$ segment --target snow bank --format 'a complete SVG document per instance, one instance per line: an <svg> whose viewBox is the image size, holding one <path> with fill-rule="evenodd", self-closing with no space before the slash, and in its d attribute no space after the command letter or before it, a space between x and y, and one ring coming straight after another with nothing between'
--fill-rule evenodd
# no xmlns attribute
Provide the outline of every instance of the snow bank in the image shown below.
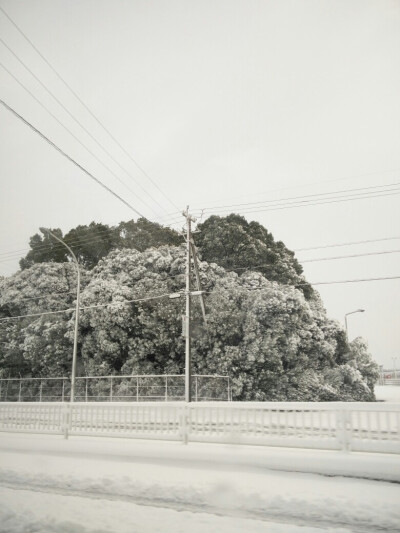
<svg viewBox="0 0 400 533"><path fill-rule="evenodd" d="M56 455L89 459L154 463L166 462L170 464L186 466L194 463L198 465L211 468L222 465L227 467L236 466L305 473L314 473L332 476L344 476L400 482L400 454L378 454L355 452L347 453L339 451L280 448L257 446L191 443L186 446L178 442L95 437L71 437L67 440L53 435L0 433L0 451L18 451L39 454Z"/></svg>
<svg viewBox="0 0 400 533"><path fill-rule="evenodd" d="M55 436L2 434L0 438L0 515L3 531L9 533L105 533L203 532L208 531L224 532L315 533L321 530L342 533L353 531L396 531L400 524L400 512L398 504L399 488L397 484L363 479L331 477L332 473L400 480L400 464L397 456L274 449L245 446L240 447L216 445L143 442L128 440L77 437L67 441ZM313 469L331 473L324 476L299 472Z"/></svg>

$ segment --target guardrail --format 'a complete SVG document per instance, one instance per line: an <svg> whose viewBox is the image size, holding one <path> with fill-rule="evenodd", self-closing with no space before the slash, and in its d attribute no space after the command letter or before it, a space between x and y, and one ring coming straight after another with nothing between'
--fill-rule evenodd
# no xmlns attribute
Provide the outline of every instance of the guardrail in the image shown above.
<svg viewBox="0 0 400 533"><path fill-rule="evenodd" d="M65 403L5 402L0 404L0 431L64 434L65 437L77 435L106 436L152 439L243 444L389 453L400 453L400 403L311 403L285 402L249 403L213 402L185 404L176 402L110 403Z"/></svg>

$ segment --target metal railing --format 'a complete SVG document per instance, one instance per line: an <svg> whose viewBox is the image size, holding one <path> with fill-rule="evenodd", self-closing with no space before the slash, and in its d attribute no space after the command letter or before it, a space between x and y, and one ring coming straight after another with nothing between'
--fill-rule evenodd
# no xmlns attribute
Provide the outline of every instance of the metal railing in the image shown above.
<svg viewBox="0 0 400 533"><path fill-rule="evenodd" d="M0 405L0 431L47 433L70 435L113 436L118 437L244 444L387 453L400 453L400 404L380 403L353 403L275 402L257 403L211 402L186 404L181 402L122 402L118 403L20 402L5 402Z"/></svg>
<svg viewBox="0 0 400 533"><path fill-rule="evenodd" d="M108 402L119 401L177 401L184 400L185 394L185 375L170 375L141 375L119 376L92 376L76 377L75 390L75 401L104 401ZM65 401L70 401L71 383L70 378L64 377L47 378L0 378L0 401L34 402ZM192 384L192 395L193 401L213 401L232 400L229 376L213 375L193 375Z"/></svg>

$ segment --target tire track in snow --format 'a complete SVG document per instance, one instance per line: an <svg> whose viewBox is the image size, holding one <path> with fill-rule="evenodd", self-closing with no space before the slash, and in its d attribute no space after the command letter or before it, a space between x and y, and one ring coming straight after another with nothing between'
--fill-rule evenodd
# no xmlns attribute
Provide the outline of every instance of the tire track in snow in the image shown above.
<svg viewBox="0 0 400 533"><path fill-rule="evenodd" d="M9 482L0 480L0 486L7 489L13 490L54 494L67 497L73 497L132 503L136 505L170 509L179 512L186 512L210 514L222 517L229 517L256 520L301 526L306 526L323 529L330 528L346 528L355 533L399 533L400 529L390 527L380 524L357 523L338 519L321 518L322 509L318 513L318 509L309 510L308 515L290 512L289 502L284 514L282 510L275 511L267 508L239 509L215 506L204 502L198 503L157 496L153 497L129 494L120 494L97 489L76 489L72 487L61 487L43 483L29 483L14 481Z"/></svg>

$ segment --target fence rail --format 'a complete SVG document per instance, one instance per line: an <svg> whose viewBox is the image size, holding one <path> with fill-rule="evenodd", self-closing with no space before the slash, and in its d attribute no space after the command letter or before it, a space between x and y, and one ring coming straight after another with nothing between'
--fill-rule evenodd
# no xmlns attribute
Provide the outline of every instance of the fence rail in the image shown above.
<svg viewBox="0 0 400 533"><path fill-rule="evenodd" d="M85 402L73 403L51 402L5 402L0 405L0 431L47 433L70 435L110 436L135 438L245 444L388 453L400 453L400 404L382 403L271 403L249 403L211 402L186 404L177 402L121 402L95 403Z"/></svg>
<svg viewBox="0 0 400 533"><path fill-rule="evenodd" d="M391 385L400 386L400 378L387 378L383 380L382 385Z"/></svg>
<svg viewBox="0 0 400 533"><path fill-rule="evenodd" d="M88 402L93 401L109 402L120 401L179 401L185 399L185 375L169 374L167 375L140 375L118 376L90 376L76 377L75 392L75 400ZM0 378L0 401L35 402L46 402L69 401L71 388L70 378L64 377L47 378ZM212 375L192 375L192 397L194 401L212 401L231 400L231 389L229 376Z"/></svg>

